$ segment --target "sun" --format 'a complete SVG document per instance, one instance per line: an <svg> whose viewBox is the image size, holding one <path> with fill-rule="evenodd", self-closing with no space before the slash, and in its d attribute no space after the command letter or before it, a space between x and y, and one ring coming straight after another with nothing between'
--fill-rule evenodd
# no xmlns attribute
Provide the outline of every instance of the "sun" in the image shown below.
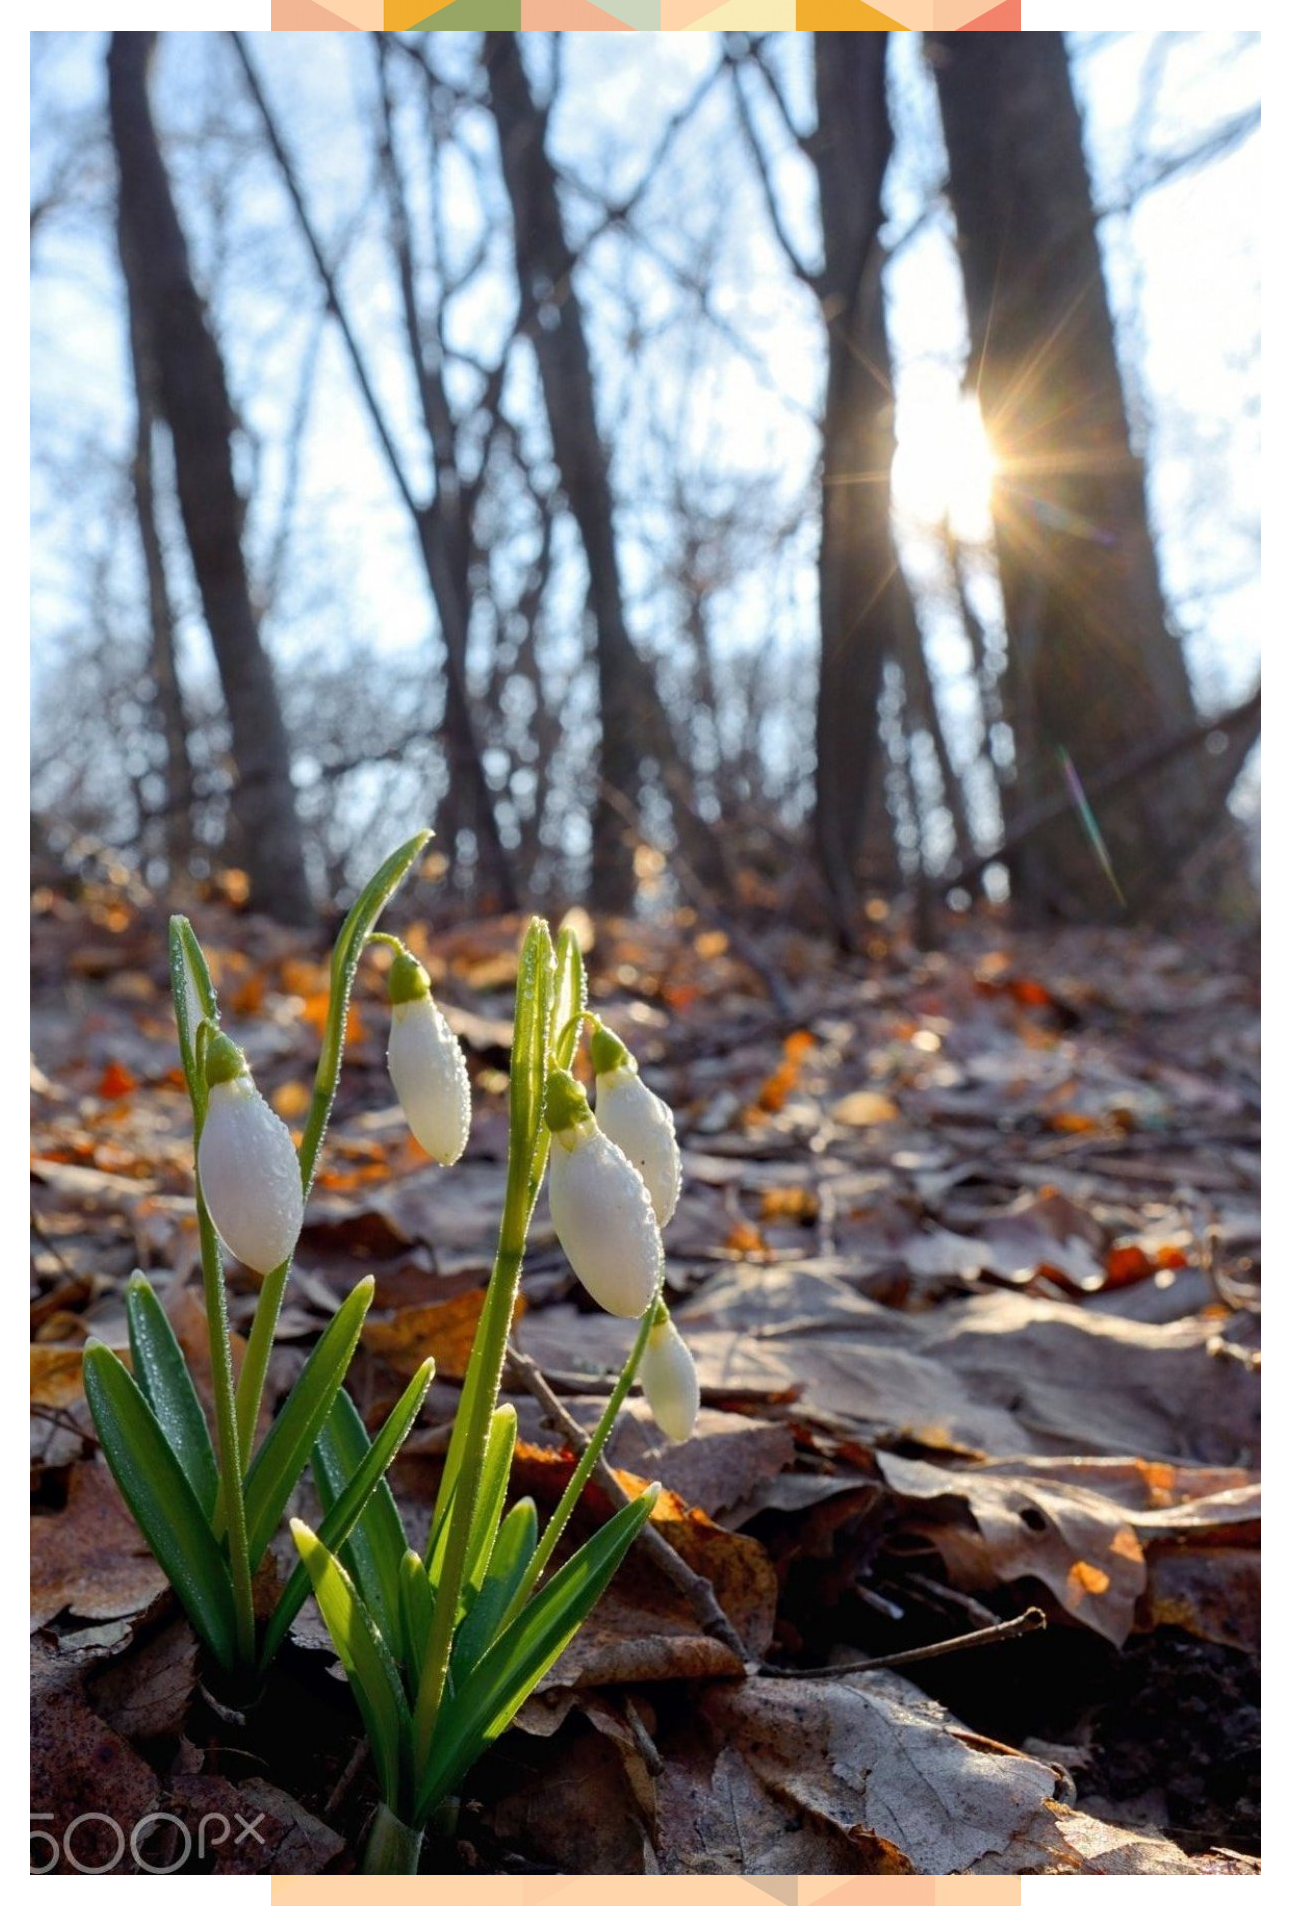
<svg viewBox="0 0 1292 1906"><path fill-rule="evenodd" d="M950 378L925 377L900 393L896 415L896 449L892 473L893 498L897 510L920 528L933 528L946 519L959 542L987 541L991 531L991 492L995 463L975 397L964 395Z"/></svg>

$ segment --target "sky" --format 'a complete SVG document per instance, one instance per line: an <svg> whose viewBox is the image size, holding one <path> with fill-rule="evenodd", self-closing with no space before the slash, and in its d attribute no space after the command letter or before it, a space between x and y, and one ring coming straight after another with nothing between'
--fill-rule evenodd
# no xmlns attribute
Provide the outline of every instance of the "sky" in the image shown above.
<svg viewBox="0 0 1292 1906"><path fill-rule="evenodd" d="M433 630L404 519L356 399L337 337L303 298L281 198L269 172L239 164L243 119L225 126L232 54L207 35L166 35L156 95L198 261L213 277L237 405L263 446L252 518L253 544L273 542L289 472L276 444L300 392L303 354L316 351L287 581L267 626L277 654L342 653L355 641L411 662ZM705 349L687 375L690 340L667 275L608 238L595 247L579 281L594 320L602 413L631 513L621 517L634 633L665 659L672 636L651 539L658 417L684 398L686 439L708 495L758 476L785 510L810 487L821 370L819 320L809 293L788 275L744 164L729 103L718 87L651 186L642 216L663 254L681 262L690 242L712 241L711 305L749 344L746 354ZM1223 159L1147 194L1130 214L1103 220L1101 237L1132 407L1147 458L1165 587L1183 636L1200 707L1217 710L1246 693L1257 673L1258 363L1257 145L1253 139ZM66 471L102 472L125 452L131 426L116 266L107 219L112 167L90 138L102 92L103 34L34 37L33 192L71 140L85 148L75 202L38 236L33 295L33 682L83 615L76 570L110 530L83 507L69 507ZM917 587L931 560L928 518L949 506L966 536L985 529L983 442L958 387L966 334L948 214L918 219L941 167L936 110L915 34L895 36L894 106L900 140L886 195L893 239L910 230L889 267L888 293L898 398L896 483L904 564ZM1258 49L1249 35L1069 35L1097 203L1115 204L1144 160L1177 150L1258 97ZM638 36L566 35L553 144L568 175L619 191L636 183L668 118L693 92L714 60L710 34L659 35L646 62ZM372 76L354 36L324 36L295 48L253 35L252 56L302 160L312 204L331 235L361 214L369 174L355 110ZM811 640L816 529L806 519L774 575L753 561L715 591L715 642L732 654L774 625ZM972 694L963 635L931 608L929 643L953 745L967 753ZM358 234L345 278L368 337L385 335L396 315L371 235ZM486 355L511 315L506 273L486 271L457 316L461 333ZM499 206L463 166L445 182L450 243L466 249L481 221L505 230ZM810 169L781 135L774 173L792 235L810 253L814 221ZM810 119L806 36L787 36L774 53L794 109ZM221 259L202 174L213 149L229 193L229 257ZM379 380L396 407L412 402L399 352L377 352ZM619 320L626 285L657 336L634 341ZM194 678L209 668L204 633L189 615L184 660ZM552 55L552 36L525 35L526 55L539 81ZM594 210L571 189L566 213L576 233ZM419 448L410 438L409 468L420 483ZM574 626L580 606L572 589L564 605ZM488 162L486 128L470 135ZM466 34L448 57L469 60Z"/></svg>

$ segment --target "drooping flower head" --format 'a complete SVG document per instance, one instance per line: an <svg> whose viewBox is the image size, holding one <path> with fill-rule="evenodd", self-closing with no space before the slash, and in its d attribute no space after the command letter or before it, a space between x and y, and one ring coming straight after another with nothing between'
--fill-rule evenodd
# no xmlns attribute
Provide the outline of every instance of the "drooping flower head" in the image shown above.
<svg viewBox="0 0 1292 1906"><path fill-rule="evenodd" d="M206 1207L217 1232L231 1255L262 1276L292 1257L302 1225L304 1201L299 1162L289 1130L258 1092L241 1051L227 1035L216 1033L208 1043L205 1070L209 1099L197 1153L197 1173Z"/></svg>
<svg viewBox="0 0 1292 1906"><path fill-rule="evenodd" d="M442 1165L452 1165L462 1156L469 1135L471 1108L469 1080L463 1050L432 998L427 971L414 956L404 951L395 957L390 970L391 1025L387 1057L390 1076L411 1131L428 1154Z"/></svg>
<svg viewBox="0 0 1292 1906"><path fill-rule="evenodd" d="M584 1088L568 1072L554 1071L547 1082L546 1120L552 1134L549 1199L554 1228L575 1273L596 1302L612 1315L639 1318L655 1295L662 1266L662 1242L651 1200L641 1174L600 1127L589 1106Z"/></svg>
<svg viewBox="0 0 1292 1906"><path fill-rule="evenodd" d="M661 1300L638 1367L638 1376L656 1422L671 1440L682 1443L694 1433L700 1402L698 1373L692 1355Z"/></svg>
<svg viewBox="0 0 1292 1906"><path fill-rule="evenodd" d="M646 1184L659 1226L665 1227L675 1213L681 1186L681 1156L675 1134L673 1112L639 1077L636 1061L613 1032L599 1023L589 1044L596 1078L596 1117L601 1128L635 1165Z"/></svg>

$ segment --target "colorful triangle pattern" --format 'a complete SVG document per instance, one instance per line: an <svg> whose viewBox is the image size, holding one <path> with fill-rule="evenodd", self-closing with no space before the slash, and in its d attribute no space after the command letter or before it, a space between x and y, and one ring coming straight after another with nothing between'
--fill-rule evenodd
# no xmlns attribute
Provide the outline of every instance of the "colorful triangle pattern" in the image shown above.
<svg viewBox="0 0 1292 1906"><path fill-rule="evenodd" d="M476 29L618 31L630 30L879 31L932 28L941 30L1022 31L1022 0L1006 0L984 9L982 0L892 0L882 9L859 0L596 0L325 0L271 0L271 27L280 31L410 30L450 31Z"/></svg>

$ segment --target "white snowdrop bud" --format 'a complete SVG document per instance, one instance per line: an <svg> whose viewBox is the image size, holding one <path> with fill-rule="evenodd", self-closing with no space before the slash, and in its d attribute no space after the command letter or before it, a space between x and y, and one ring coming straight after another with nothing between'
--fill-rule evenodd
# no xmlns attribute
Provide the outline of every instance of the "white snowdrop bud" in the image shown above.
<svg viewBox="0 0 1292 1906"><path fill-rule="evenodd" d="M642 1177L621 1150L600 1129L589 1108L585 1092L569 1073L557 1071L549 1077L546 1118L552 1133L549 1201L554 1228L572 1267L589 1294L606 1311L620 1317L639 1317L656 1294L662 1262L662 1246L658 1224Z"/></svg>
<svg viewBox="0 0 1292 1906"><path fill-rule="evenodd" d="M619 1039L600 1024L591 1039L591 1054L596 1077L596 1116L599 1125L642 1174L661 1230L670 1221L676 1209L681 1185L681 1157L675 1134L673 1112L638 1076L636 1063Z"/></svg>
<svg viewBox="0 0 1292 1906"><path fill-rule="evenodd" d="M691 1352L661 1304L661 1319L652 1326L638 1368L638 1376L656 1423L673 1442L685 1442L694 1432L700 1401L698 1373Z"/></svg>
<svg viewBox="0 0 1292 1906"><path fill-rule="evenodd" d="M292 1257L303 1221L304 1198L297 1153L288 1129L257 1090L241 1052L226 1035L218 1034L209 1042L206 1063L208 1104L197 1153L197 1171L206 1208L221 1240L234 1257L261 1276Z"/></svg>
<svg viewBox="0 0 1292 1906"><path fill-rule="evenodd" d="M408 1124L418 1142L440 1165L452 1165L461 1157L468 1139L471 1113L470 1086L463 1050L430 996L429 976L411 954L401 953L392 964L389 985L392 1013L387 1058L390 1075Z"/></svg>

